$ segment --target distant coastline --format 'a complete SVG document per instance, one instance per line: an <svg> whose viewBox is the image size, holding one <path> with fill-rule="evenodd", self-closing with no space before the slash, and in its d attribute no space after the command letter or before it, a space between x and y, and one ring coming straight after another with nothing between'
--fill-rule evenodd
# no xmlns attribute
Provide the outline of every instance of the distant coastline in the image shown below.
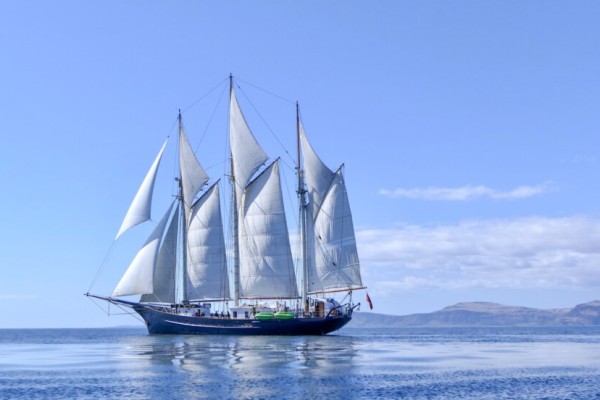
<svg viewBox="0 0 600 400"><path fill-rule="evenodd" d="M369 312L355 312L352 321L348 326L356 328L365 327L387 327L391 328L404 327L459 327L508 326L585 326L600 325L600 301L597 300L577 305L573 308L555 309L542 309L514 306L508 306L495 303L483 302L468 302L456 304L431 313L423 313L400 316L380 314Z"/></svg>
<svg viewBox="0 0 600 400"><path fill-rule="evenodd" d="M406 315L395 315L383 314L367 311L356 311L347 327L352 328L391 328L414 327L541 327L580 326L600 326L600 300L595 300L569 308L551 309L541 309L517 306L511 306L488 302L463 302L429 313L421 313ZM96 329L130 329L145 330L143 323L133 323L110 326L88 327L9 327L1 328L0 331L18 331L26 329L35 330L50 330L54 331L65 330Z"/></svg>

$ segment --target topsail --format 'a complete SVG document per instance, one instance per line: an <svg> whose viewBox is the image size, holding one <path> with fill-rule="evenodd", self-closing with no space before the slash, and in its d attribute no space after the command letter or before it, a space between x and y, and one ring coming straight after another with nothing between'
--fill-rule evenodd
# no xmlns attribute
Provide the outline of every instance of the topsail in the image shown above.
<svg viewBox="0 0 600 400"><path fill-rule="evenodd" d="M187 136L184 131L183 124L180 123L180 131L179 135L180 139L180 148L179 152L180 160L180 171L182 190L182 196L185 204L188 209L191 205L195 196L208 181L210 179L197 159L189 143Z"/></svg>

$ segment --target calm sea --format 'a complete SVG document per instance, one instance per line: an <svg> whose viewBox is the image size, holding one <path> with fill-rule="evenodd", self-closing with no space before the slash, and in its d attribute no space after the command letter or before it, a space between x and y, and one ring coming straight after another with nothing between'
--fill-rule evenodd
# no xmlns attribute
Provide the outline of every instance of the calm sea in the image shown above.
<svg viewBox="0 0 600 400"><path fill-rule="evenodd" d="M600 399L600 327L580 328L366 329L345 328L334 335L315 337L150 336L142 329L94 329L0 330L0 399L39 399L81 398L98 399L196 399L399 399Z"/></svg>

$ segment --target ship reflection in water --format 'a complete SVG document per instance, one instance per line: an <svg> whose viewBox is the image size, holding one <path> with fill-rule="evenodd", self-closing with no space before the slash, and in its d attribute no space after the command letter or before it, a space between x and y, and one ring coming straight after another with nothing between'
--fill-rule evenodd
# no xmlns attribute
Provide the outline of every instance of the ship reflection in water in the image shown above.
<svg viewBox="0 0 600 400"><path fill-rule="evenodd" d="M357 352L351 336L221 336L159 335L140 337L135 345L130 343L125 350L111 356L122 361L126 367L122 372L130 377L132 364L139 365L136 369L146 376L153 371L163 378L166 371L173 377L172 390L180 396L191 396L195 398L268 398L284 396L307 395L322 396L330 390L324 387L312 387L315 378L342 378L353 365L353 361ZM287 380L294 380L294 386L281 385ZM165 395L163 388L154 394ZM185 375L186 379L182 380L180 375ZM300 382L305 379L306 385Z"/></svg>

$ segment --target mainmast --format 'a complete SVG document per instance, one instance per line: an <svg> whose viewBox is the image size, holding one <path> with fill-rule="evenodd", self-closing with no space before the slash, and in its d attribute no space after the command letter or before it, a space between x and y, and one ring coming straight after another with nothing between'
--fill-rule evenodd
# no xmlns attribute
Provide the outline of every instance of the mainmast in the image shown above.
<svg viewBox="0 0 600 400"><path fill-rule="evenodd" d="M187 221L188 211L185 206L186 203L184 198L183 179L182 174L180 170L180 176L178 180L179 188L179 196L178 196L180 205L179 210L179 217L181 220L180 227L181 225L181 244L182 242L181 251L181 270L176 281L181 287L181 297L183 304L188 301L186 288L185 275L187 268L187 229L188 231ZM179 144L180 150L182 145L181 141L183 136L183 124L180 109L178 114L179 136Z"/></svg>
<svg viewBox="0 0 600 400"><path fill-rule="evenodd" d="M298 102L296 102L296 123L297 143L298 187L297 191L299 199L299 210L301 229L300 235L301 239L302 267L302 286L301 291L302 301L302 305L305 310L307 309L308 276L307 244L306 225L307 208L306 199L306 191L304 187L304 172L301 165L300 125L299 108Z"/></svg>
<svg viewBox="0 0 600 400"><path fill-rule="evenodd" d="M234 169L233 156L230 152L231 173L230 176L230 181L232 188L233 227L233 261L234 283L234 305L239 307L240 277L240 260L239 253L240 255L239 243L239 219L237 202L236 189L235 173ZM231 114L231 100L233 96L233 79L231 73L229 77L230 89L230 116Z"/></svg>

